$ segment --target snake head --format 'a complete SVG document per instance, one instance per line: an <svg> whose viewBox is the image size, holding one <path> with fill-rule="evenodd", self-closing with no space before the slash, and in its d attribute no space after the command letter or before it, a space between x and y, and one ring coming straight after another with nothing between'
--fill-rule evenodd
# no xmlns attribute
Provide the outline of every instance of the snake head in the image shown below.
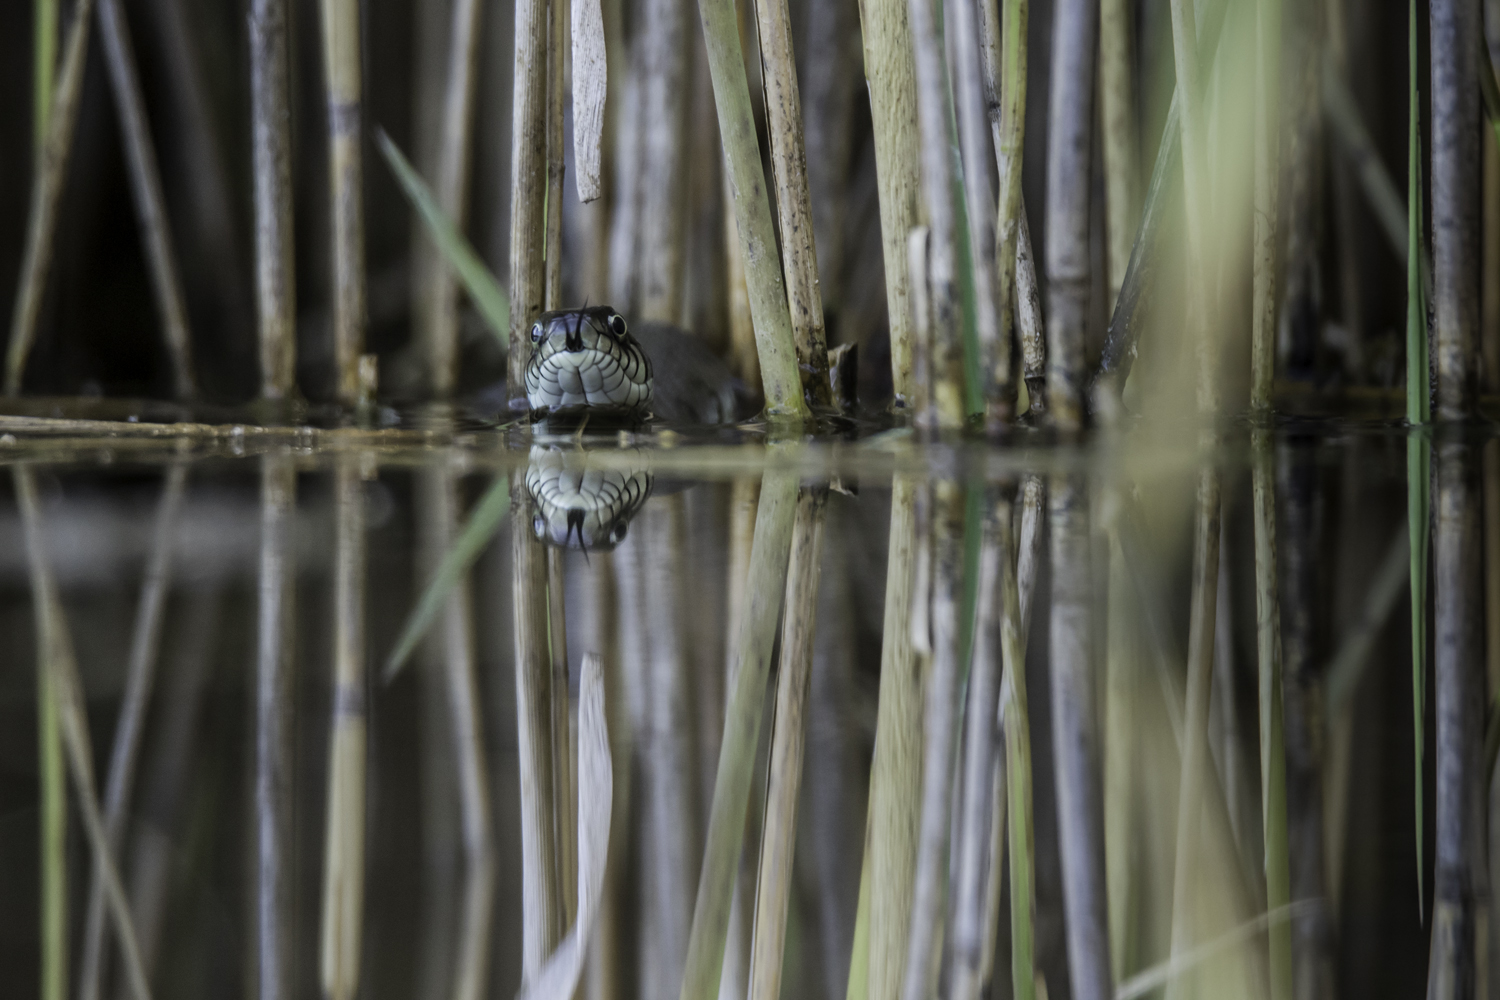
<svg viewBox="0 0 1500 1000"><path fill-rule="evenodd" d="M653 477L648 468L628 455L590 460L594 452L535 447L524 479L531 502L533 535L542 542L553 547L578 549L584 552L610 551L627 537L627 525L639 511L652 491Z"/></svg>
<svg viewBox="0 0 1500 1000"><path fill-rule="evenodd" d="M653 394L653 380L650 359L630 333L625 319L610 306L593 307L545 313L531 326L532 354L525 373L528 402L534 412L546 415L581 415L585 413L629 417L642 415L649 409Z"/></svg>

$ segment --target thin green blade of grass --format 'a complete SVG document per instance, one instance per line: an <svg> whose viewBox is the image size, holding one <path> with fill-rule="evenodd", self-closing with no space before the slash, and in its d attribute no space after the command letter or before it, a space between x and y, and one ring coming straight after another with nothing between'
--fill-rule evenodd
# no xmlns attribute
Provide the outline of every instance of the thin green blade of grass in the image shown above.
<svg viewBox="0 0 1500 1000"><path fill-rule="evenodd" d="M388 682L394 678L432 624L448 595L494 534L509 509L510 500L508 480L503 476L498 478L476 506L467 523L441 561L402 630L401 636L387 662L383 681Z"/></svg>
<svg viewBox="0 0 1500 1000"><path fill-rule="evenodd" d="M1410 579L1414 744L1414 812L1419 914L1423 913L1425 891L1423 821L1424 794L1423 777L1426 653L1426 621L1430 449L1426 436L1420 430L1408 438L1408 528L1410 535ZM1407 421L1418 428L1430 420L1429 375L1425 293L1419 264L1423 230L1417 42L1417 4L1409 2L1408 37L1409 76L1407 314Z"/></svg>
<svg viewBox="0 0 1500 1000"><path fill-rule="evenodd" d="M508 298L495 278L453 221L441 208L430 190L409 162L382 129L377 131L377 143L407 196L426 224L429 237L462 282L465 289L503 349L508 348L510 317Z"/></svg>

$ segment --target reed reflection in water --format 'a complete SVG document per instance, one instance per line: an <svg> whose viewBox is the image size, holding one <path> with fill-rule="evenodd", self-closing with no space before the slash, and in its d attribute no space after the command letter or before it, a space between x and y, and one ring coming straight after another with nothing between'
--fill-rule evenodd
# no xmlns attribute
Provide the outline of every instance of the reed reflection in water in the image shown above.
<svg viewBox="0 0 1500 1000"><path fill-rule="evenodd" d="M1401 613L1405 436L1378 432L1324 437L1305 431L1230 443L1207 491L1199 462L1137 459L1128 449L866 450L852 463L800 444L675 450L539 439L522 450L273 450L243 458L160 450L108 465L24 442L13 456L17 499L0 516L0 612L8 626L0 800L0 973L27 996L38 973L37 875L65 888L64 946L73 987L89 996L813 997L818 998L1241 996L1304 996L1409 994L1422 986L1429 939L1414 905L1409 625ZM1434 796L1436 867L1423 902L1444 949L1490 948L1489 857L1453 831L1473 830L1480 742L1479 644L1479 446L1437 443ZM57 692L73 822L58 854L37 843L35 764L36 678ZM1204 530L1217 532L1219 561L1211 574L1193 564Z"/></svg>

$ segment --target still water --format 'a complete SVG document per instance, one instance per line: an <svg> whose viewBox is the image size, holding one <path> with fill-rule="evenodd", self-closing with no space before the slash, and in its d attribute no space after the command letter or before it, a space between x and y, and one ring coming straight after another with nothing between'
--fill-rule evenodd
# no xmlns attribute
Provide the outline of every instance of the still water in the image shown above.
<svg viewBox="0 0 1500 1000"><path fill-rule="evenodd" d="M1266 996L1279 931L1301 995L1412 996L1423 986L1432 903L1434 709L1427 697L1422 818L1415 815L1406 432L1386 425L1312 423L1260 436L1234 430L1207 461L1193 447L1104 435L1080 446L1022 437L1005 446L920 444L901 432L771 441L756 427L709 437L649 433L531 438L481 425L409 424L383 431L97 433L18 423L2 443L14 483L0 507L0 976L6 996L35 996L49 947L76 996L131 997L135 964L101 878L79 771L89 768L144 975L154 996L508 997L576 972L584 998L789 997L1006 996L1089 995ZM1266 757L1256 582L1274 581L1280 614L1280 739ZM1286 895L1268 902L1264 761L1284 761ZM1459 467L1478 524L1483 441L1439 444L1438 469ZM60 828L58 769L47 775L40 676L63 703L54 760L71 775ZM83 769L66 722L69 676L76 677L92 751ZM1274 504L1275 542L1257 555L1255 484ZM1212 579L1198 587L1205 537L1218 542ZM1487 911L1488 861L1480 859L1474 900Z"/></svg>

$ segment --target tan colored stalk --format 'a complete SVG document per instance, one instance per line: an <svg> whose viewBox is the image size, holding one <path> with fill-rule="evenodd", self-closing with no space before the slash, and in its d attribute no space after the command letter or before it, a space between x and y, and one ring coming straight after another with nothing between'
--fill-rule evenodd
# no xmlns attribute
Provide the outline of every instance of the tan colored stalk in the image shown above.
<svg viewBox="0 0 1500 1000"><path fill-rule="evenodd" d="M1089 311L1090 276L1089 203L1091 184L1090 148L1094 124L1095 54L1098 8L1089 0L1060 0L1054 13L1047 162L1046 249L1048 354L1047 387L1048 409L1056 426L1068 432L1083 428L1085 421L1086 340Z"/></svg>
<svg viewBox="0 0 1500 1000"><path fill-rule="evenodd" d="M196 395L186 308L156 159L129 31L119 0L98 0L99 27L118 118L121 124L132 193L151 274L153 290L161 316L168 353L172 363L175 394L182 399Z"/></svg>
<svg viewBox="0 0 1500 1000"><path fill-rule="evenodd" d="M601 0L571 0L571 60L574 139L575 181L580 202L588 204L601 196L601 171L608 83L606 40Z"/></svg>
<svg viewBox="0 0 1500 1000"><path fill-rule="evenodd" d="M910 406L916 391L913 357L907 235L919 223L920 171L915 68L906 0L860 0L861 36L864 42L864 69L869 92L879 192L880 223L890 332L893 390L897 408Z"/></svg>
<svg viewBox="0 0 1500 1000"><path fill-rule="evenodd" d="M36 622L39 657L44 659L52 688L57 698L60 726L84 824L125 960L126 979L136 1000L150 1000L151 995L129 906L110 846L97 794L84 694L68 627L47 555L33 471L27 466L15 466L14 475L18 504L22 515Z"/></svg>
<svg viewBox="0 0 1500 1000"><path fill-rule="evenodd" d="M1028 392L1032 413L1039 415L1046 412L1046 375L1047 347L1040 292L1025 207L1023 203L1018 212L1018 234L1015 262L1014 317L1022 357L1022 376Z"/></svg>
<svg viewBox="0 0 1500 1000"><path fill-rule="evenodd" d="M736 640L738 666L733 679L713 798L681 992L682 1000L710 1000L717 995L734 885L744 834L767 678L791 544L797 483L795 474L771 470L763 483L747 582L748 606Z"/></svg>
<svg viewBox="0 0 1500 1000"><path fill-rule="evenodd" d="M804 399L821 406L832 406L822 299L820 289L801 107L787 0L755 0L767 110L768 132L782 244L784 275Z"/></svg>
<svg viewBox="0 0 1500 1000"><path fill-rule="evenodd" d="M321 0L325 86L327 90L334 313L333 329L336 397L344 406L354 406L359 399L358 359L364 352L366 317L365 239L362 168L362 85L359 7L357 0Z"/></svg>
<svg viewBox="0 0 1500 1000"><path fill-rule="evenodd" d="M467 212L471 155L473 107L478 68L477 63L483 5L477 0L454 0L446 57L447 74L441 101L441 123L437 143L435 196L442 211L461 228ZM431 393L439 399L451 395L457 380L459 301L454 274L425 245L421 253L429 262L423 277L432 285L421 299L429 312L424 326Z"/></svg>
<svg viewBox="0 0 1500 1000"><path fill-rule="evenodd" d="M570 926L576 914L573 909L577 899L576 816L576 796L573 789L574 767L570 718L569 663L564 599L565 589L563 550L549 547L546 551L548 636L552 677L552 698L553 784L557 812L555 822L558 856L558 884L563 914L563 926Z"/></svg>
<svg viewBox="0 0 1500 1000"><path fill-rule="evenodd" d="M512 478L511 518L513 627L516 680L517 733L521 783L522 891L523 919L522 984L528 983L538 974L563 934L563 902L559 897L557 842L554 835L556 809L554 780L552 674L547 643L547 585L545 552L531 532L524 484L518 471Z"/></svg>
<svg viewBox="0 0 1500 1000"><path fill-rule="evenodd" d="M569 24L567 0L548 0L547 95L545 121L547 166L546 173L544 260L544 307L549 310L560 309L562 292L562 195L565 176L564 115ZM565 848L573 845L570 839L561 841Z"/></svg>
<svg viewBox="0 0 1500 1000"><path fill-rule="evenodd" d="M8 396L20 395L26 362L33 345L55 238L58 212L80 102L93 0L79 0L68 34L65 51L47 121L47 136L37 157L31 191L25 249L17 288L6 360L5 391Z"/></svg>
<svg viewBox="0 0 1500 1000"><path fill-rule="evenodd" d="M726 154L727 175L743 257L767 413L788 418L804 418L808 412L802 396L795 347L761 161L733 0L698 0L722 139Z"/></svg>
<svg viewBox="0 0 1500 1000"><path fill-rule="evenodd" d="M295 286L292 199L287 0L252 0L249 18L252 138L256 253L257 308L263 397L282 400L295 390Z"/></svg>
<svg viewBox="0 0 1500 1000"><path fill-rule="evenodd" d="M743 256L732 208L733 198L727 171L722 176L726 257L726 280L728 287L729 336L729 352L732 368L756 396L762 392L762 384Z"/></svg>
<svg viewBox="0 0 1500 1000"><path fill-rule="evenodd" d="M139 597L127 667L125 689L115 729L104 800L106 834L112 855L119 855L135 779L136 767L157 667L162 623L171 576L172 551L188 466L179 461L169 467L153 530L153 540ZM105 894L101 874L95 871L90 887L79 979L79 996L85 1000L98 998L105 942Z"/></svg>
<svg viewBox="0 0 1500 1000"><path fill-rule="evenodd" d="M759 860L749 976L748 1000L778 1000L781 994L782 970L793 869L799 791L801 787L808 701L810 697L826 488L813 487L799 491L786 584L786 614L783 619L780 668L778 672L764 829Z"/></svg>
<svg viewBox="0 0 1500 1000"><path fill-rule="evenodd" d="M918 226L908 234L907 272L911 280L909 297L912 313L910 318L911 340L911 365L913 388L908 404L916 423L930 427L937 426L931 371L932 316L928 278L928 270L930 233L927 226Z"/></svg>
<svg viewBox="0 0 1500 1000"><path fill-rule="evenodd" d="M543 259L544 255L547 133L546 128L547 69L547 0L518 0L515 7L515 67L513 93L509 267L510 329L507 382L508 396L512 401L526 397L524 373L531 355L530 327L544 307ZM531 965L529 957L527 968L533 971L540 965Z"/></svg>
<svg viewBox="0 0 1500 1000"><path fill-rule="evenodd" d="M323 995L331 1000L348 1000L356 994L359 980L365 876L367 739L368 721L365 634L365 581L367 557L363 490L357 454L341 455L335 466L334 624L331 739L329 752L319 969Z"/></svg>
<svg viewBox="0 0 1500 1000"><path fill-rule="evenodd" d="M932 417L918 419L934 428L961 428L965 415L962 339L963 318L959 300L959 252L954 190L956 180L952 155L951 111L940 0L909 0L909 12L916 73L922 191L929 233L926 276L931 328L928 377L932 396Z"/></svg>
<svg viewBox="0 0 1500 1000"><path fill-rule="evenodd" d="M1103 157L1105 168L1109 307L1111 311L1122 286L1138 224L1139 212L1139 155L1135 108L1135 89L1131 63L1133 10L1127 0L1101 0L1099 62Z"/></svg>
<svg viewBox="0 0 1500 1000"><path fill-rule="evenodd" d="M642 8L640 32L637 38L640 79L640 106L639 241L636 246L637 314L644 319L680 323L685 235L686 133L690 71L689 49L690 9L686 0L646 0Z"/></svg>
<svg viewBox="0 0 1500 1000"><path fill-rule="evenodd" d="M999 272L1001 265L996 255L994 206L997 200L989 179L989 147L979 31L976 21L975 4L961 0L947 0L945 22L949 26L956 96L956 114L963 127L959 129L975 310L974 316L980 378L986 425L997 430L1014 417L1015 395L1011 337L1000 338Z"/></svg>
<svg viewBox="0 0 1500 1000"><path fill-rule="evenodd" d="M895 478L892 491L878 709L869 798L870 832L868 839L873 874L870 891L868 1000L895 1000L902 983L914 881L921 764L920 747L920 669L911 646L911 608L916 536L916 482L906 477Z"/></svg>

